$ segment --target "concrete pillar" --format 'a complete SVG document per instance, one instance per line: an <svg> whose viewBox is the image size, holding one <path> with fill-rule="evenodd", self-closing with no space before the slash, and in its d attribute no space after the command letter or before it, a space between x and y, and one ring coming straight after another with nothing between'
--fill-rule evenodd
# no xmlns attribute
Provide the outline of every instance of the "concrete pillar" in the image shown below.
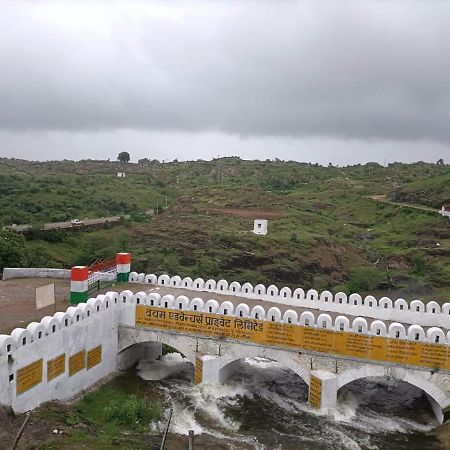
<svg viewBox="0 0 450 450"><path fill-rule="evenodd" d="M88 282L89 272L87 266L74 266L71 270L71 286L70 303L72 304L85 303L88 299Z"/></svg>
<svg viewBox="0 0 450 450"><path fill-rule="evenodd" d="M312 406L318 409L327 408L336 408L337 404L337 382L335 374L322 370L311 371L310 387L309 394L309 401Z"/></svg>
<svg viewBox="0 0 450 450"><path fill-rule="evenodd" d="M195 384L206 383L220 383L220 368L219 366L220 362L219 358L215 356L205 355L197 355L196 358L195 369L194 382Z"/></svg>
<svg viewBox="0 0 450 450"><path fill-rule="evenodd" d="M129 253L119 253L116 255L117 273L117 281L120 282L128 282L129 278L129 274L131 270L131 254Z"/></svg>

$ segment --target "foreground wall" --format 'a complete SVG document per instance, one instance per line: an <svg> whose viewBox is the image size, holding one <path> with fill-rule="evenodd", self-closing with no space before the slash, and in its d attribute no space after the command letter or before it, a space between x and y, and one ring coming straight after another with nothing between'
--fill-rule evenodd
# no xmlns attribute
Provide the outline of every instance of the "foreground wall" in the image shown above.
<svg viewBox="0 0 450 450"><path fill-rule="evenodd" d="M117 305L117 294L108 294L95 299L90 299L87 303L68 308L67 312L59 312L52 316L44 317L39 323L35 322L28 325L27 329L17 328L9 335L0 335L0 404L10 405L17 412L23 412L34 408L46 401L57 399L62 400L69 399L116 370L118 338L118 325L119 309Z"/></svg>

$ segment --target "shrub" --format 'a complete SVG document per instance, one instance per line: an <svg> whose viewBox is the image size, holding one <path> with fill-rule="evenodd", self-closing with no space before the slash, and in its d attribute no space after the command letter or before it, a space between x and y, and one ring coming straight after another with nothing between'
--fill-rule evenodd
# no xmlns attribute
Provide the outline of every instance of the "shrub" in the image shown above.
<svg viewBox="0 0 450 450"><path fill-rule="evenodd" d="M412 273L421 276L425 275L427 271L427 262L423 254L416 254L411 258L412 268Z"/></svg>
<svg viewBox="0 0 450 450"><path fill-rule="evenodd" d="M352 270L349 281L347 283L347 288L350 293L373 290L377 288L385 279L385 275L379 270L374 268L368 267L360 267Z"/></svg>
<svg viewBox="0 0 450 450"><path fill-rule="evenodd" d="M162 415L161 405L158 403L150 403L145 400L134 395L130 395L124 399L116 400L111 400L109 404L105 407L105 414L107 419L119 425L145 425L154 420L159 420Z"/></svg>

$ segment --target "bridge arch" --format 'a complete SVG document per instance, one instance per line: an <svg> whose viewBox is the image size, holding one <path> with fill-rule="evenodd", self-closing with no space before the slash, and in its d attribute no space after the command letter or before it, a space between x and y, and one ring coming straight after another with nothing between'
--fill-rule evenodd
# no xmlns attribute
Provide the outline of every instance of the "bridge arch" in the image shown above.
<svg viewBox="0 0 450 450"><path fill-rule="evenodd" d="M122 335L119 344L119 355L126 351L130 351L133 346L137 344L154 343L165 344L175 349L180 353L194 365L195 365L196 353L194 345L182 335L168 334L155 331L143 330L142 331L133 333L126 333L126 335Z"/></svg>
<svg viewBox="0 0 450 450"><path fill-rule="evenodd" d="M443 390L429 379L417 374L411 370L400 367L391 367L380 365L364 365L345 371L337 377L337 390L354 381L365 378L372 377L389 377L406 382L420 389L426 393L437 419L442 423L443 419L443 415L442 410L450 406L450 396L446 394Z"/></svg>
<svg viewBox="0 0 450 450"><path fill-rule="evenodd" d="M219 378L222 383L224 381L230 376L233 371L233 365L239 361L248 358L253 358L257 357L266 359L277 362L281 364L295 373L309 386L310 382L310 370L306 367L296 360L296 353L267 348L262 351L261 348L254 346L240 345L240 346L227 353L219 358Z"/></svg>

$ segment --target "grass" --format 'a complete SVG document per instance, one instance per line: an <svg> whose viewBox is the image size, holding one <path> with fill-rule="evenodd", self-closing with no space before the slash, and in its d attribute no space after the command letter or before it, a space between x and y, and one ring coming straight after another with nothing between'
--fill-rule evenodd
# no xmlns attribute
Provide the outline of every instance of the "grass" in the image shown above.
<svg viewBox="0 0 450 450"><path fill-rule="evenodd" d="M38 409L37 418L51 423L53 428L65 430L63 434L55 436L51 441L37 448L43 450L73 448L106 449L114 447L122 449L130 449L146 448L143 443L160 441L158 437L148 435L150 423L161 419L163 411L161 402L155 401L149 401L148 399L107 385L87 395L77 403L69 406L57 404L51 404Z"/></svg>

